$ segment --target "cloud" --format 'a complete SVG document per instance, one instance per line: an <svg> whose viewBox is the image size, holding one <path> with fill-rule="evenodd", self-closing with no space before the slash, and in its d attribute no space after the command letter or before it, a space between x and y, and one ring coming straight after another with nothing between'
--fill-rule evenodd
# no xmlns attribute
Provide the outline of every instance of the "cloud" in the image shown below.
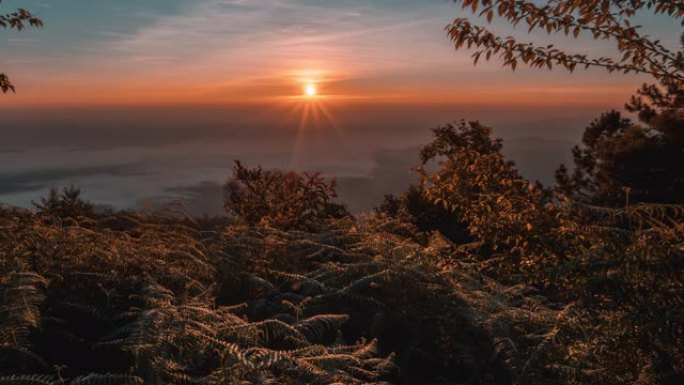
<svg viewBox="0 0 684 385"><path fill-rule="evenodd" d="M554 173L561 164L572 166L571 148L577 143L560 139L530 138L528 137L508 140L504 141L504 147L503 151L504 155L515 161L516 167L524 177L531 181L539 181L547 186L551 186L555 184Z"/></svg>
<svg viewBox="0 0 684 385"><path fill-rule="evenodd" d="M47 188L55 184L76 178L88 178L98 176L125 176L142 175L142 171L137 166L130 164L123 164L119 165L73 168L42 169L12 174L0 174L0 195L4 195L29 192Z"/></svg>
<svg viewBox="0 0 684 385"><path fill-rule="evenodd" d="M374 160L374 166L369 174L365 176L344 177L338 178L338 190L341 200L348 205L353 212L363 212L378 206L387 194L399 195L405 191L409 184L417 180L417 175L410 170L419 163L418 156L420 149L419 145L402 149L381 151L376 154ZM526 137L504 140L504 155L510 159L516 162L516 167L524 177L532 181L538 180L548 186L554 185L554 173L560 164L571 165L571 159L570 150L576 142L559 139L551 139L540 137Z"/></svg>
<svg viewBox="0 0 684 385"><path fill-rule="evenodd" d="M377 152L374 157L371 171L366 176L344 176L336 178L339 201L346 204L354 212L361 212L369 210L380 204L386 194L400 194L415 179L415 175L410 170L417 162L418 146L395 150L385 150ZM223 187L221 183L211 180L193 184L185 184L166 188L163 193L155 197L142 200L138 206L149 207L151 202L157 202L153 208L159 207L159 202L166 203L180 198L192 215L204 215L215 216L226 215L223 206ZM336 176L330 173L325 173L324 176L331 178Z"/></svg>
<svg viewBox="0 0 684 385"><path fill-rule="evenodd" d="M221 184L213 181L204 181L197 184L191 185L184 185L167 188L165 191L169 194L161 196L163 200L170 201L174 199L181 199L191 214L199 216L207 215L208 216L221 216L226 214L223 208L223 188Z"/></svg>
<svg viewBox="0 0 684 385"><path fill-rule="evenodd" d="M410 170L418 164L418 154L420 147L416 146L395 150L387 150L376 153L374 160L374 166L368 176L342 177L337 179L339 196L341 201L347 204L352 212L362 212L367 211L379 205L387 194L399 195L408 187L410 183L416 180L416 175Z"/></svg>
<svg viewBox="0 0 684 385"><path fill-rule="evenodd" d="M59 77L54 76L54 70L41 76L43 87L69 87L69 93L60 95L60 100L81 100L124 99L130 101L168 99L175 96L184 100L244 100L245 89L255 84L264 90L256 95L264 98L280 96L279 83L288 82L301 70L322 70L332 79L364 77L407 71L430 71L439 62L453 59L442 29L451 17L439 10L452 9L450 4L431 4L418 7L406 5L411 2L388 2L277 0L242 1L238 0L206 0L186 3L181 11L164 15L156 12L129 30L91 27L90 39L69 47L71 65L61 68ZM278 96L273 94L274 90L263 86L263 79L272 79ZM438 61L433 55L420 55L425 51L440 52ZM443 48L438 51L428 49L436 46ZM410 42L399 47L396 42ZM64 57L56 51L55 56Z"/></svg>

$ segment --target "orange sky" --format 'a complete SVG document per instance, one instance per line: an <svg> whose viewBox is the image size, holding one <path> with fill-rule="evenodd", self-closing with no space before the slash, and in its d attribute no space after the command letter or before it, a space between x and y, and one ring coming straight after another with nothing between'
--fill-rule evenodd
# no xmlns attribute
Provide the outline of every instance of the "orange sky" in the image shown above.
<svg viewBox="0 0 684 385"><path fill-rule="evenodd" d="M143 4L128 0L117 2L74 0L80 5L70 12L69 5L51 1L34 0L23 6L36 8L46 23L43 30L5 33L0 45L11 57L0 62L17 86L18 93L1 98L0 107L67 105L162 105L166 104L209 105L288 101L301 95L304 83L316 83L322 98L339 104L349 101L373 103L426 103L470 105L576 105L620 108L637 87L649 78L605 73L601 71L582 71L572 74L562 71L520 69L514 73L495 62L474 67L467 51L455 52L443 29L452 19L464 15L458 8L446 2L379 1L372 4L359 1L341 2L293 0L258 0L247 2L228 0L207 0L188 2L154 0ZM589 39L566 42L568 48L591 53L602 53L611 46ZM678 26L667 26L655 31L676 40ZM84 13L83 18L75 20L74 11ZM506 26L496 24L492 27L506 32ZM73 23L84 23L88 24L76 30ZM531 36L538 39L549 39L543 36Z"/></svg>
<svg viewBox="0 0 684 385"><path fill-rule="evenodd" d="M363 103L402 104L406 103L427 104L451 104L480 106L484 105L501 106L596 106L620 108L643 80L636 79L626 84L594 84L579 79L581 84L575 85L565 83L520 85L516 83L500 86L488 84L478 85L463 82L452 87L439 85L420 86L398 83L392 86L373 83L358 85L344 79L330 80L323 78L313 81L300 81L286 77L252 82L218 84L214 82L192 82L176 84L166 84L162 81L139 79L119 79L75 81L35 82L21 82L23 76L14 76L19 88L17 94L7 96L2 102L2 107L81 106L126 105L132 106L151 105L200 105L284 103L296 102L304 97L304 87L310 83L315 84L318 90L316 98L328 103Z"/></svg>

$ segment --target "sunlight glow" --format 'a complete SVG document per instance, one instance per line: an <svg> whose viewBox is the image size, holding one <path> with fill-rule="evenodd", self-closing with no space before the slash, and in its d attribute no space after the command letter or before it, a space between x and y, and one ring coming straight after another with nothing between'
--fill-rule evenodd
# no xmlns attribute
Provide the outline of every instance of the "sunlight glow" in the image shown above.
<svg viewBox="0 0 684 385"><path fill-rule="evenodd" d="M335 115L331 109L334 103L329 94L321 94L318 85L322 85L326 83L326 79L317 78L313 80L310 72L306 72L307 78L299 79L299 83L302 87L302 96L296 96L291 99L294 103L291 104L292 109L289 114L299 121L298 127L293 145L290 168L297 168L301 166L302 157L307 155L307 149L312 140L315 141L327 132L332 131L332 135L336 136L338 141L341 146L347 146L347 139L345 134L340 128L336 122L334 116Z"/></svg>

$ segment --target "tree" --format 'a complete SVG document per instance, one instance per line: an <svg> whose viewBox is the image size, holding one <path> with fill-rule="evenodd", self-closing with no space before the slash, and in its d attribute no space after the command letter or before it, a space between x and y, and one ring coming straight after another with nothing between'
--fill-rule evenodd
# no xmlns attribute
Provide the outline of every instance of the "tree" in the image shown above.
<svg viewBox="0 0 684 385"><path fill-rule="evenodd" d="M633 18L639 11L650 12L659 15L668 15L676 21L684 18L684 3L680 1L652 0L548 0L541 2L522 0L454 0L467 9L491 22L497 16L515 25L526 24L529 32L536 31L549 34L561 34L575 38L588 34L594 38L614 42L617 55L591 57L585 54L567 52L557 48L553 44L545 45L528 42L522 42L511 36L506 37L500 36L481 26L472 24L468 18L459 18L446 28L448 35L457 48L477 48L472 56L476 64L482 56L489 61L493 55L502 58L504 66L514 69L521 63L536 68L560 66L572 72L578 66L587 68L594 67L604 68L610 72L616 71L649 74L665 84L684 82L684 57L681 52L674 52L640 31L640 26L634 25Z"/></svg>
<svg viewBox="0 0 684 385"><path fill-rule="evenodd" d="M581 141L583 145L572 148L575 167L571 174L565 166L560 167L556 173L557 187L560 194L575 200L594 204L616 207L642 202L655 203L684 203L684 135L684 115L674 111L656 111L651 103L638 110L642 125L623 117L618 111L612 111L604 114L588 126ZM644 86L644 90L662 92L656 88Z"/></svg>
<svg viewBox="0 0 684 385"><path fill-rule="evenodd" d="M626 110L636 115L639 123L623 117L617 110L605 113L586 128L581 145L573 148L574 170L571 174L563 164L556 173L557 189L563 195L579 201L615 207L641 202L656 203L684 203L684 107L684 83L662 78L660 86L644 84L626 106Z"/></svg>
<svg viewBox="0 0 684 385"><path fill-rule="evenodd" d="M487 60L497 55L503 60L503 65L515 69L520 62L534 68L561 66L573 72L577 66L604 68L610 72L643 73L653 76L660 85L644 85L625 108L636 114L641 124L632 122L617 111L607 112L588 126L582 139L582 145L572 149L575 167L572 173L563 165L556 173L557 191L569 198L585 202L616 207L638 202L684 203L684 173L681 166L684 162L684 53L673 51L641 32L641 28L633 23L634 16L639 12L668 15L676 21L684 19L684 3L680 1L646 0L615 0L571 1L549 0L542 2L519 0L463 0L461 5L491 22L496 15L514 25L527 24L528 30L579 38L583 33L615 43L617 56L590 57L584 54L568 53L551 45L519 42L515 37L501 37L480 26L474 25L466 18L456 19L446 30L458 49L476 47L473 57L476 64L482 56Z"/></svg>
<svg viewBox="0 0 684 385"><path fill-rule="evenodd" d="M41 28L44 22L25 9L19 8L15 12L4 14L0 14L0 27L7 29L15 29L19 31L23 30L27 26ZM7 93L9 91L15 92L15 88L6 74L0 72L0 89L3 93ZM0 0L0 4L3 2Z"/></svg>
<svg viewBox="0 0 684 385"><path fill-rule="evenodd" d="M80 190L74 186L63 187L61 193L56 186L50 189L48 197L41 198L40 202L31 202L40 214L45 214L55 216L61 218L76 218L94 215L94 208L92 204L82 199Z"/></svg>

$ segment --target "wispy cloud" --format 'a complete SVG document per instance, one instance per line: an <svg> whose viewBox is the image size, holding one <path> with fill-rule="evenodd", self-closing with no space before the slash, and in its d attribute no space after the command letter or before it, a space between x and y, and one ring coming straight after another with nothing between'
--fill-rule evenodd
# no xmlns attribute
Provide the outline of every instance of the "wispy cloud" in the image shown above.
<svg viewBox="0 0 684 385"><path fill-rule="evenodd" d="M450 19L436 9L448 7L444 4L431 5L410 13L377 7L363 2L310 2L299 0L267 0L253 1L231 0L210 0L196 3L184 13L163 17L130 35L101 32L114 39L104 44L98 43L85 44L80 50L85 59L79 71L86 67L107 74L112 81L124 77L130 82L144 82L205 87L209 85L224 95L229 87L244 88L267 79L274 79L273 88L281 87L283 81L290 81L302 71L322 71L333 80L406 70L417 71L425 70L426 56L417 56L415 52L439 45L445 51L441 59L452 58L445 42L440 39L443 34L440 28ZM412 45L397 49L397 41L411 41Z"/></svg>
<svg viewBox="0 0 684 385"><path fill-rule="evenodd" d="M39 190L44 189L58 183L75 178L84 178L96 176L125 176L142 175L142 171L135 165L127 164L122 165L102 166L96 166L77 168L65 168L33 170L21 173L13 174L0 174L0 196L16 193Z"/></svg>
<svg viewBox="0 0 684 385"><path fill-rule="evenodd" d="M349 1L317 0L151 0L141 3L136 1L74 0L80 5L75 10L87 8L85 25L78 31L65 23L84 23L82 19L62 20L56 14L44 31L29 35L12 35L10 39L30 39L29 43L14 41L8 43L34 53L30 55L17 54L16 60L31 60L30 65L20 66L19 62L7 62L23 92L12 99L18 103L53 101L84 103L223 102L263 100L298 91L302 79L312 77L329 85L325 88L334 95L373 96L392 98L410 96L416 99L461 101L468 90L492 87L509 90L520 86L556 89L586 85L613 86L626 81L620 76L607 77L597 71L571 77L565 73L521 70L513 74L500 68L498 63L483 64L474 69L468 52L455 52L442 28L461 13L451 2L422 2L402 0ZM572 47L586 52L604 49L603 44L590 41ZM52 12L72 5L60 4L47 8ZM492 28L507 33L505 26L495 24ZM629 78L636 88L643 78ZM528 36L532 41L540 36Z"/></svg>

